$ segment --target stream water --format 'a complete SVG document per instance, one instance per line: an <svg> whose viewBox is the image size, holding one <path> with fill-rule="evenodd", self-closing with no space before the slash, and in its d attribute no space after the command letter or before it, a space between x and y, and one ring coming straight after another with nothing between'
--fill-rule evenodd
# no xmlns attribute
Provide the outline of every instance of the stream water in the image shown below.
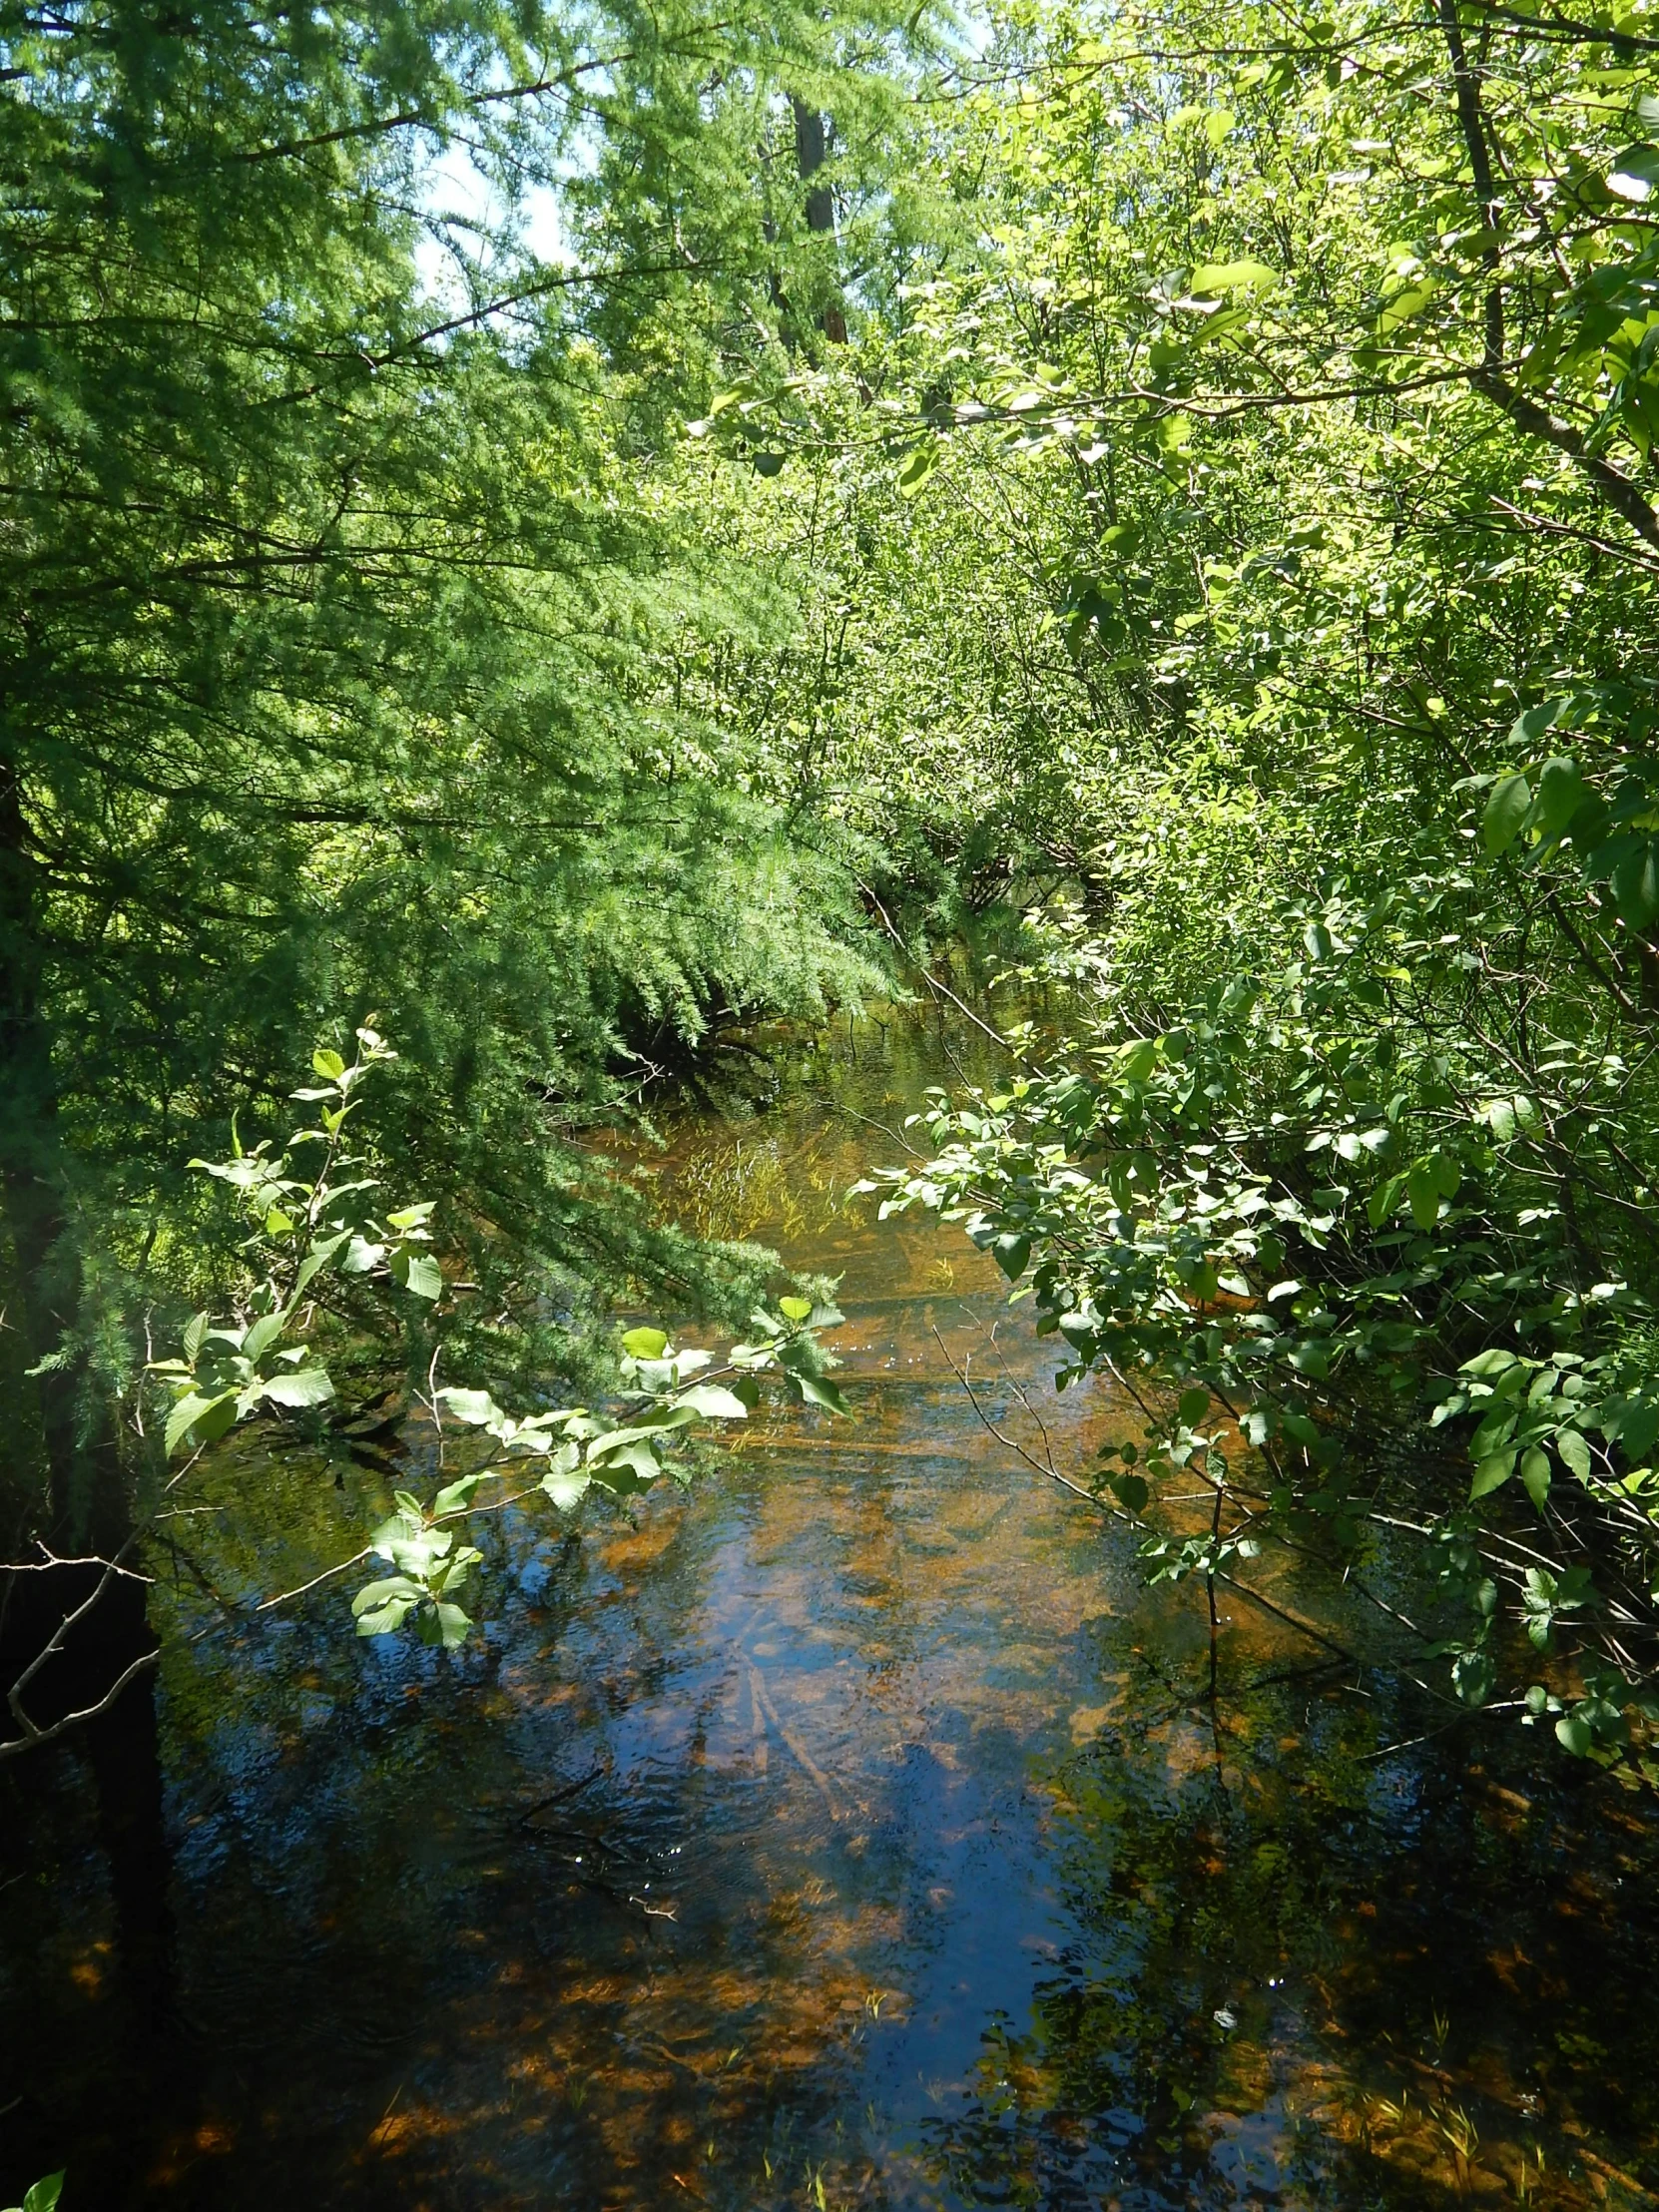
<svg viewBox="0 0 1659 2212"><path fill-rule="evenodd" d="M1309 1570L1265 1582L1279 1613L1228 1596L1214 1700L1202 1592L1143 1590L1127 1536L1021 1463L983 1427L950 1368L970 1366L992 1419L1036 1441L1013 1384L1028 1385L1063 1465L1133 1425L1101 1392L1053 1399L1045 1354L959 1231L846 1208L845 1191L965 1047L916 1016L793 1047L768 1111L689 1123L659 1163L665 1209L700 1228L757 1238L842 1281L841 1377L856 1417L769 1413L691 1493L653 1492L635 1511L509 1518L488 1539L475 1642L455 1660L394 1639L359 1643L337 1589L277 1617L227 1622L214 1599L294 1582L352 1548L376 1498L368 1476L341 1489L304 1458L227 1457L216 1514L179 1525L153 1601L174 1636L159 1684L159 1794L112 1808L107 1777L82 1756L18 1764L0 1785L0 2201L48 2166L69 2166L64 2212L716 2207L1318 2207L1659 2204L1659 1839L1652 1811L1510 1725L1454 1722L1397 1679L1361 1600Z"/></svg>

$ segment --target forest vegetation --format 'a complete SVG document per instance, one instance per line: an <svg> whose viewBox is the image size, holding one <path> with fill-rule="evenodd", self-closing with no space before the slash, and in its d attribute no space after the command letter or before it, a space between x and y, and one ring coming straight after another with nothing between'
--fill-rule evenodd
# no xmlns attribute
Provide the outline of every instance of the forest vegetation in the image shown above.
<svg viewBox="0 0 1659 2212"><path fill-rule="evenodd" d="M1419 1543L1435 1600L1420 1665L1449 1703L1505 1710L1634 1784L1659 1780L1659 791L1655 581L1659 576L1659 7L1479 1L995 6L985 11L416 0L312 9L0 1L5 198L0 230L0 1150L5 1391L22 1444L0 1478L13 1587L52 1559L122 1559L185 1467L238 1417L342 1425L396 1367L497 1452L371 1539L393 1571L359 1593L359 1627L454 1636L476 1484L523 1457L558 1509L656 1477L679 1429L741 1414L760 1372L834 1404L815 1333L834 1318L825 1286L779 1284L770 1256L665 1224L595 1144L715 1067L732 1032L908 990L964 941L1003 963L1011 1049L1000 1089L937 1099L925 1165L870 1160L885 1202L959 1217L1056 1344L1063 1387L1112 1375L1142 1400L1145 1427L1072 1480L1142 1526L1149 1571L1210 1584L1276 1543L1364 1572L1380 1530ZM724 1382L618 1314L748 1329ZM1159 1516L1175 1468L1215 1498L1197 1534ZM544 1408L547 1379L633 1407L610 1419Z"/></svg>

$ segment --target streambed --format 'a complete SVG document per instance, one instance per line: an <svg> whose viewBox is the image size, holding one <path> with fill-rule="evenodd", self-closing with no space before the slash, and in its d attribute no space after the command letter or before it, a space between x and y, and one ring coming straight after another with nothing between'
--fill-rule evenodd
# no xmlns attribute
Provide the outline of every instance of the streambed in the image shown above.
<svg viewBox="0 0 1659 2212"><path fill-rule="evenodd" d="M0 2181L67 2163L66 2210L333 2208L1035 2207L1645 2205L1659 2202L1656 1820L1648 1807L1501 1724L1446 1726L1379 1660L1376 1619L1317 1571L1274 1580L1279 1606L1358 1657L1350 1664L1284 1618L1230 1597L1213 1703L1202 1592L1142 1589L1126 1534L1022 1465L985 1428L951 1371L969 1366L993 1420L1031 1437L1013 1384L1030 1389L1063 1466L1132 1425L1101 1391L1053 1399L1048 1355L960 1232L843 1203L930 1081L951 1081L973 1043L915 1014L793 1047L765 1112L688 1122L658 1165L666 1210L841 1278L840 1378L857 1417L769 1413L691 1494L653 1493L634 1512L511 1518L488 1537L476 1641L455 1660L394 1640L359 1644L337 1591L260 1625L224 1622L213 1595L296 1582L353 1546L375 1496L293 1457L228 1456L220 1514L187 1529L159 1571L158 1605L183 1632L162 1669L154 1794L72 1757L15 1767L0 1783Z"/></svg>

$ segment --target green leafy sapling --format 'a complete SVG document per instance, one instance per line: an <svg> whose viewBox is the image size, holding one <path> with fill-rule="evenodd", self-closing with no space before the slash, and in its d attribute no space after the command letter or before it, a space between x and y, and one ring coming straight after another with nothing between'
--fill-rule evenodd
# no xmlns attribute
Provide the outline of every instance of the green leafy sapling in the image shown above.
<svg viewBox="0 0 1659 2212"><path fill-rule="evenodd" d="M423 1642L452 1649L472 1625L457 1596L483 1554L462 1538L469 1518L538 1497L569 1513L593 1489L628 1498L666 1476L690 1479L676 1445L709 1424L745 1418L758 1402L760 1378L775 1373L797 1399L843 1415L848 1409L815 1332L841 1319L833 1308L786 1295L776 1312L751 1314L751 1340L733 1345L719 1370L710 1351L676 1347L654 1325L631 1329L621 1338L621 1412L615 1417L580 1406L510 1414L485 1389L437 1384L435 1354L423 1403L445 1445L446 1423L478 1433L484 1451L424 1503L407 1489L394 1492L394 1509L338 1573L371 1556L389 1570L360 1588L351 1602L359 1636L379 1636L411 1624ZM233 1189L251 1230L242 1247L250 1286L230 1318L198 1313L184 1332L180 1357L153 1363L150 1371L172 1395L164 1438L168 1457L195 1456L242 1420L318 1412L335 1400L334 1382L310 1336L331 1277L388 1284L438 1315L448 1294L432 1245L431 1201L380 1211L380 1183L346 1141L347 1123L360 1107L362 1078L398 1057L374 1029L363 1027L352 1064L326 1048L312 1054L317 1083L291 1095L317 1109L316 1126L300 1129L276 1155L268 1139L248 1152L235 1137L231 1159L190 1164Z"/></svg>
<svg viewBox="0 0 1659 2212"><path fill-rule="evenodd" d="M1127 1036L1115 993L1099 989L1053 1074L1022 1073L1000 1092L936 1093L922 1116L933 1156L866 1180L884 1217L923 1207L959 1223L1066 1351L1054 1380L1064 1389L1101 1371L1141 1405L1144 1436L1103 1450L1093 1494L1142 1521L1178 1469L1196 1474L1218 1500L1214 1525L1202 1535L1151 1529L1141 1549L1153 1581L1231 1573L1265 1541L1335 1559L1363 1596L1370 1527L1424 1538L1459 1631L1424 1638L1461 1706L1491 1704L1513 1625L1554 1659L1563 1694L1540 1690L1563 1745L1659 1785L1648 1737L1659 1707L1651 1639L1659 1612L1659 1391L1650 1322L1622 1278L1555 1289L1559 1239L1550 1193L1572 1163L1562 1151L1568 1109L1594 1124L1602 1085L1598 1056L1558 1049L1571 1089L1551 1120L1528 1094L1493 1095L1491 1072L1424 1051L1386 996L1401 981L1396 935L1414 915L1404 895L1364 906L1334 891L1317 912L1286 902L1287 965L1210 981L1158 1036ZM1412 1472L1369 1447L1404 1432L1417 1440ZM1581 1524L1597 1530L1594 1561L1572 1557ZM1053 927L1057 964L1076 952L1062 919ZM1221 1439L1232 1431L1242 1447L1230 1466Z"/></svg>
<svg viewBox="0 0 1659 2212"><path fill-rule="evenodd" d="M290 1095L318 1109L316 1126L299 1130L275 1158L270 1139L245 1152L233 1124L233 1155L224 1161L191 1160L190 1167L231 1187L252 1230L241 1249L254 1279L237 1315L223 1321L199 1312L184 1331L181 1357L151 1364L151 1371L174 1394L164 1433L167 1453L200 1449L255 1413L319 1408L335 1398L333 1380L307 1339L324 1273L390 1281L423 1303L436 1303L443 1290L442 1275L429 1251L431 1202L415 1203L378 1216L373 1202L380 1185L346 1144L348 1119L360 1108L359 1086L366 1075L398 1057L373 1028L356 1030L357 1056L349 1066L333 1050L318 1048L311 1061L320 1083Z"/></svg>
<svg viewBox="0 0 1659 2212"><path fill-rule="evenodd" d="M485 1439L484 1454L467 1472L443 1485L427 1505L405 1490L395 1493L396 1511L374 1530L367 1550L393 1570L362 1587L351 1602L359 1636L388 1634L411 1619L423 1642L450 1647L462 1642L471 1623L455 1595L482 1553L459 1539L469 1517L543 1496L562 1512L572 1512L594 1487L615 1498L628 1499L667 1476L686 1484L691 1472L675 1447L709 1423L746 1419L760 1400L759 1378L775 1372L797 1399L844 1414L849 1408L826 1371L826 1355L814 1332L841 1319L835 1309L785 1296L776 1315L758 1309L750 1318L754 1341L731 1346L723 1368L706 1349L677 1347L654 1325L630 1329L621 1340L622 1416L613 1419L581 1406L512 1416L486 1390L448 1385L433 1388L427 1403L441 1434L447 1419ZM485 1483L505 1485L483 1502L477 1494Z"/></svg>

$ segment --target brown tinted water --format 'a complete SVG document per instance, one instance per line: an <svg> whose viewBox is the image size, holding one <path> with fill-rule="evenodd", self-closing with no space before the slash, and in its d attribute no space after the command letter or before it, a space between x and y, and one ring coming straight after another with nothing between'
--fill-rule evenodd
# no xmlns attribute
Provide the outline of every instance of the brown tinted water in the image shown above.
<svg viewBox="0 0 1659 2212"><path fill-rule="evenodd" d="M75 1756L13 1769L0 1786L0 2203L47 2164L70 2167L64 2208L162 2208L895 2207L1647 2205L1658 2182L1655 1826L1650 1809L1504 1723L1454 1723L1390 1671L1375 1611L1310 1571L1263 1581L1280 1615L1228 1593L1214 1700L1203 1592L1141 1589L1129 1536L1021 1464L984 1429L949 1368L971 1363L995 1421L1036 1442L1009 1379L1030 1384L1063 1466L1129 1425L1104 1395L1044 1395L1052 1364L959 1231L846 1210L844 1194L930 1080L949 1080L968 1043L905 1017L792 1049L766 1112L688 1124L660 1164L665 1211L842 1278L844 1382L856 1418L770 1414L695 1488L561 1526L527 1516L489 1537L476 1643L458 1659L352 1637L343 1598L326 1590L287 1617L224 1625L213 1598L291 1584L352 1548L375 1499L299 1459L227 1459L224 1514L179 1526L156 1606L198 1642L173 1645L160 1685L159 1792ZM1342 1663L1284 1612L1356 1655Z"/></svg>

